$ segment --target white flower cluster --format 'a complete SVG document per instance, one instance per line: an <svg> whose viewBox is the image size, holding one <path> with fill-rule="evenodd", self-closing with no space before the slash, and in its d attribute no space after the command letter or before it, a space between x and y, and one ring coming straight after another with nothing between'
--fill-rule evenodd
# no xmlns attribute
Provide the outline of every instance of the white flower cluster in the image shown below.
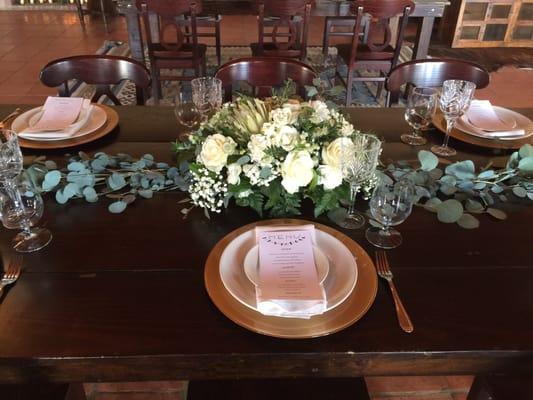
<svg viewBox="0 0 533 400"><path fill-rule="evenodd" d="M223 205L224 197L228 189L228 186L222 175L212 176L215 175L206 169L201 169L200 171L192 174L192 182L189 188L189 191L193 204L212 212L220 213Z"/></svg>

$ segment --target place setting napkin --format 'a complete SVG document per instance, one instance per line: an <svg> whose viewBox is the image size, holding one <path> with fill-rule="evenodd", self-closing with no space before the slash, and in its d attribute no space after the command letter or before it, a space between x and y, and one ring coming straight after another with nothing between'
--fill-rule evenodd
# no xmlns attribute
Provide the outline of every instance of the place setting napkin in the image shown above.
<svg viewBox="0 0 533 400"><path fill-rule="evenodd" d="M316 237L314 225L292 225L290 226L266 226L256 227L256 238L259 248L259 277L256 292L257 308L263 315L291 318L307 319L325 312L327 308L327 302L324 288L319 279L314 259L313 244L316 244Z"/></svg>
<svg viewBox="0 0 533 400"><path fill-rule="evenodd" d="M90 118L94 107L88 99L79 98L57 97L48 97L39 113L29 118L28 124L27 128L19 132L19 136L26 139L35 140L39 140L68 139L78 132L86 125Z"/></svg>
<svg viewBox="0 0 533 400"><path fill-rule="evenodd" d="M525 129L515 129L516 125L516 121L511 117L503 118L498 115L489 100L473 100L466 114L461 118L463 123L471 126L475 131L477 133L488 138L518 138L525 135Z"/></svg>

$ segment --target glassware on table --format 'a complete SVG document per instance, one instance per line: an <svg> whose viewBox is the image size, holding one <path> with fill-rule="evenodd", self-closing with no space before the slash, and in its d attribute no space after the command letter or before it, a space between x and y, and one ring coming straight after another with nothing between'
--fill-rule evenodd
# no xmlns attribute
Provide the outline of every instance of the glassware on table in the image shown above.
<svg viewBox="0 0 533 400"><path fill-rule="evenodd" d="M446 121L446 134L443 144L440 146L435 145L431 147L431 151L436 154L442 156L452 156L456 154L456 150L448 146L449 136L458 118L462 116L467 111L473 97L476 85L472 82L461 80L447 80L444 81L439 101L439 107L443 114Z"/></svg>
<svg viewBox="0 0 533 400"><path fill-rule="evenodd" d="M34 191L28 183L15 180L11 180L4 184L2 194L1 210L2 224L9 229L23 229L12 239L12 246L18 252L31 252L39 250L49 244L52 238L52 233L46 228L35 227L41 218L44 210L44 203L40 194Z"/></svg>
<svg viewBox="0 0 533 400"><path fill-rule="evenodd" d="M404 143L416 146L426 144L427 140L420 135L420 131L429 126L436 109L438 95L438 91L432 88L418 87L414 87L408 98L405 113L405 120L413 129L412 133L401 135L401 139Z"/></svg>
<svg viewBox="0 0 533 400"><path fill-rule="evenodd" d="M23 164L23 158L19 144L17 135L15 131L7 129L0 129L0 181L12 180L19 175L22 170Z"/></svg>
<svg viewBox="0 0 533 400"><path fill-rule="evenodd" d="M186 140L195 126L199 125L202 119L202 115L196 106L192 101L188 100L181 93L176 99L176 104L174 110L175 115L178 122L182 125L189 129L185 132L184 132L179 135L179 140Z"/></svg>
<svg viewBox="0 0 533 400"><path fill-rule="evenodd" d="M378 138L372 135L364 134L354 136L354 140L346 138L346 142L342 142L341 155L341 168L343 177L350 185L350 206L344 220L338 222L338 225L346 229L358 229L364 226L365 222L365 216L355 209L355 201L362 184L373 177L377 166L382 144Z"/></svg>
<svg viewBox="0 0 533 400"><path fill-rule="evenodd" d="M383 227L371 227L367 229L365 235L368 241L375 246L380 248L389 249L397 247L402 243L402 236L397 230L390 228L404 222L411 213L415 196L414 184L408 180L402 180L392 184L381 181L375 188L369 203L370 208L370 212L373 218L380 223Z"/></svg>
<svg viewBox="0 0 533 400"><path fill-rule="evenodd" d="M211 112L220 108L222 104L222 83L220 79L212 77L203 77L194 79L191 81L192 93L192 98L194 103L206 121Z"/></svg>

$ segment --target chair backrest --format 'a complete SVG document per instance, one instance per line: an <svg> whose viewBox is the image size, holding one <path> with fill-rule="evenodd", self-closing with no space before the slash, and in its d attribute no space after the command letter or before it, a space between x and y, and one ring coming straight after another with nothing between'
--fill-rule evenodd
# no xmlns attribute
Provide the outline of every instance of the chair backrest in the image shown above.
<svg viewBox="0 0 533 400"><path fill-rule="evenodd" d="M282 57L298 58L303 61L306 57L308 30L312 0L260 0L258 6L258 29L259 33L258 56L266 55L264 47L265 43L270 43L274 48L275 55Z"/></svg>
<svg viewBox="0 0 533 400"><path fill-rule="evenodd" d="M290 58L270 57L251 57L232 60L219 68L215 76L221 80L225 91L225 101L230 101L232 96L232 85L237 82L244 81L256 89L256 95L263 98L272 95L272 87L282 86L287 79L294 81L302 95L305 91L304 85L312 85L314 80L317 76L314 70L307 65L301 62Z"/></svg>
<svg viewBox="0 0 533 400"><path fill-rule="evenodd" d="M383 59L390 59L393 68L398 61L409 15L414 11L415 5L411 0L355 0L351 5L351 12L357 16L352 39L352 45L349 64L352 65L357 61L357 50L360 43L361 26L361 22L363 14L369 14L370 18L367 23L369 24L365 36L367 39L367 47L371 54L365 54L365 58L378 60ZM398 29L395 43L392 43L392 33L390 27L390 19L397 16L402 16ZM393 53L389 48L393 47Z"/></svg>
<svg viewBox="0 0 533 400"><path fill-rule="evenodd" d="M43 84L50 87L58 87L59 95L63 97L67 97L71 95L68 85L69 80L77 79L91 85L95 85L96 91L91 101L97 101L101 96L106 95L114 104L119 105L121 104L111 89L110 85L115 85L124 80L129 80L135 83L136 89L137 104L144 104L144 91L149 87L151 82L150 73L144 65L136 60L125 57L102 55L80 55L54 60L48 63L40 72L40 79Z"/></svg>
<svg viewBox="0 0 533 400"><path fill-rule="evenodd" d="M137 7L141 12L146 33L147 45L150 57L174 59L190 57L198 61L200 56L198 50L197 15L202 12L202 4L201 0L137 0ZM187 39L188 35L190 38L190 45L189 47Z"/></svg>
<svg viewBox="0 0 533 400"><path fill-rule="evenodd" d="M390 94L390 100L389 105L398 101L402 85L409 83L415 86L432 87L440 87L444 81L450 79L457 79L470 81L475 83L477 88L484 88L489 84L490 78L489 72L481 66L474 63L460 60L450 59L429 59L425 60L414 60L399 65L392 69L386 81L386 87Z"/></svg>

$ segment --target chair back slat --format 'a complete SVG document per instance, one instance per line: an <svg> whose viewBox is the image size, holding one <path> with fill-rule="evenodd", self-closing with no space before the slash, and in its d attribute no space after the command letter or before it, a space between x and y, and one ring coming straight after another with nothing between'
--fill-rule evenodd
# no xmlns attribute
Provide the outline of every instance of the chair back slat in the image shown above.
<svg viewBox="0 0 533 400"><path fill-rule="evenodd" d="M232 87L235 83L244 81L256 89L256 95L263 98L272 95L272 87L281 86L288 79L293 80L299 89L301 94L304 94L305 89L305 85L312 85L314 80L317 76L314 70L307 65L301 62L290 58L268 57L250 57L233 60L225 64L219 68L215 76L221 80L225 91L225 101L230 101L232 96Z"/></svg>
<svg viewBox="0 0 533 400"><path fill-rule="evenodd" d="M404 84L411 84L415 86L430 87L440 87L445 80L454 79L465 80L470 81L475 83L478 89L488 86L490 79L488 71L481 66L471 62L453 59L429 59L427 60L414 60L399 65L392 69L386 81L386 87L390 94L389 105L398 101L401 88Z"/></svg>
<svg viewBox="0 0 533 400"><path fill-rule="evenodd" d="M58 91L60 96L66 97L72 95L68 86L68 81L75 79L80 80L96 87L96 93L91 100L96 101L102 96L107 95L115 104L120 105L120 101L116 97L111 90L110 85L116 85L125 80L129 80L135 83L136 88L138 104L144 104L144 92L150 85L151 81L149 72L144 65L137 61L126 57L99 55L82 55L54 60L48 63L40 72L40 79L43 84L50 87L58 87Z"/></svg>

